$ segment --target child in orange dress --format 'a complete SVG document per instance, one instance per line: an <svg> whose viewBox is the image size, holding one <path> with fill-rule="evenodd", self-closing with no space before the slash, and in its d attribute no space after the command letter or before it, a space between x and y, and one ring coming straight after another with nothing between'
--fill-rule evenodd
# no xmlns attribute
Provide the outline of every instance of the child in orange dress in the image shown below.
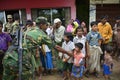
<svg viewBox="0 0 120 80"><path fill-rule="evenodd" d="M56 46L57 50L58 50L63 53L73 57L74 59L72 69L72 73L71 74L74 79L72 80L82 80L83 74L85 68L84 67L84 58L85 56L82 52L81 54L82 47L83 49L83 44L81 43L76 43L75 46L74 54L71 52L65 50L59 46Z"/></svg>

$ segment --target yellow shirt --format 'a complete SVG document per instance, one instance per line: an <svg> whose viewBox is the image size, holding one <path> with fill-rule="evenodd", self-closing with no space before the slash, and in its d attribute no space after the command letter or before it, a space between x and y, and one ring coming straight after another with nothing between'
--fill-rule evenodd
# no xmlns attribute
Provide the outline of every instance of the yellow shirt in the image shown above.
<svg viewBox="0 0 120 80"><path fill-rule="evenodd" d="M109 43L112 38L113 32L111 26L107 21L104 25L102 23L98 23L98 30L102 37L103 38L106 40L102 43Z"/></svg>

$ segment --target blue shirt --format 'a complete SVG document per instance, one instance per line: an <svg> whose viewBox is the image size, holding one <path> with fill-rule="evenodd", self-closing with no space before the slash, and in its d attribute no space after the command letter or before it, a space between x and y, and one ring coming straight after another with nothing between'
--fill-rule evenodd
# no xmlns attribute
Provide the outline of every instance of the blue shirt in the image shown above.
<svg viewBox="0 0 120 80"><path fill-rule="evenodd" d="M90 46L95 46L93 45L99 46L98 40L99 42L100 38L101 40L102 38L99 32L90 31L87 35L86 38Z"/></svg>

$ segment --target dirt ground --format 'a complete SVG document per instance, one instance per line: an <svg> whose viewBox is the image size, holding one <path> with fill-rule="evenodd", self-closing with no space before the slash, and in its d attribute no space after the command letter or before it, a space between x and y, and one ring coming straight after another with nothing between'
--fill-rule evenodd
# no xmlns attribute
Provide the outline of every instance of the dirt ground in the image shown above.
<svg viewBox="0 0 120 80"><path fill-rule="evenodd" d="M111 80L120 80L120 61L118 61L114 60L114 64L113 71L111 76ZM42 80L62 80L62 77L56 73L54 71L52 75L50 75L42 76ZM103 76L102 77L102 73L101 71L100 78L96 78L96 77L92 75L91 74L89 78L86 78L84 75L83 80L105 80Z"/></svg>

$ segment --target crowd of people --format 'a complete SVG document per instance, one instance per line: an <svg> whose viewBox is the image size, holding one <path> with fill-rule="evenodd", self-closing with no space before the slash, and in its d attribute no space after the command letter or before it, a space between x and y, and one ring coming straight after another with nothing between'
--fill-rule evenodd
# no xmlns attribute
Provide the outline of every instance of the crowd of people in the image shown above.
<svg viewBox="0 0 120 80"><path fill-rule="evenodd" d="M23 35L22 42L22 49L23 47L22 55L23 59L22 60L22 80L28 80L35 79L35 75L36 76L40 77L37 79L42 80L42 75L52 74L53 69L56 68L58 73L58 74L62 75L63 79L64 80L84 80L83 74L84 75L89 78L90 74L94 74L98 79L100 77L100 73L103 69L103 75L105 78L105 80L109 80L112 72L113 66L113 57L110 56L113 55L117 57L117 60L120 56L120 35L119 37L120 29L120 17L117 17L115 27L111 27L110 23L106 20L108 20L108 16L101 16L101 20L99 23L95 21L91 22L90 27L91 25L91 30L87 32L87 28L85 22L81 22L77 19L75 20L71 19L69 22L67 27L62 26L62 21L58 18L54 19L53 25L50 24L45 17L38 17L34 22L31 20L27 20L25 25L22 28ZM3 26L3 24L0 20L0 72L1 72L0 76L0 80L18 80L19 71L18 48L19 45L17 45L18 41L19 32L20 26L20 18L18 14L14 14L14 16L10 15L7 15L8 22ZM118 50L113 50L116 49Z"/></svg>

